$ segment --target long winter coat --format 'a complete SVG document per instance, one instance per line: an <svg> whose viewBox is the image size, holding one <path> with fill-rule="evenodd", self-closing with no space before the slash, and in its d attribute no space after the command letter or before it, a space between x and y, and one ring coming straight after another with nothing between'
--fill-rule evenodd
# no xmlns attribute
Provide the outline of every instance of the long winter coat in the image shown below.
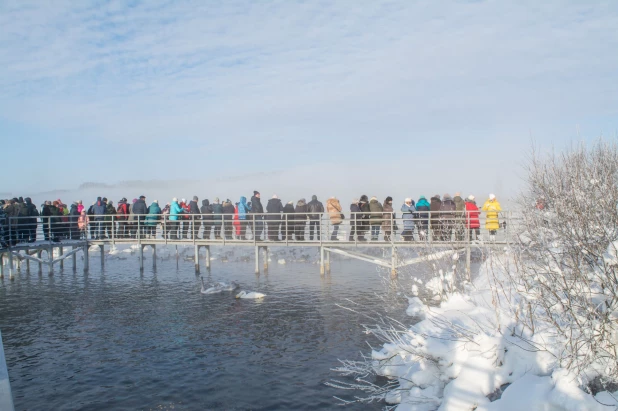
<svg viewBox="0 0 618 411"><path fill-rule="evenodd" d="M409 231L413 231L414 227L414 214L416 210L414 206L412 205L408 206L408 205L404 203L401 208L402 215L403 219L403 226L404 230Z"/></svg>
<svg viewBox="0 0 618 411"><path fill-rule="evenodd" d="M300 199L302 200L299 200L295 208L295 214L294 218L295 222L295 226L304 226L306 223L308 216L307 217L308 207L304 199Z"/></svg>
<svg viewBox="0 0 618 411"><path fill-rule="evenodd" d="M264 212L263 206L261 203L261 199L255 196L251 196L251 212L257 214L263 214ZM254 217L257 221L258 220L264 219L262 215Z"/></svg>
<svg viewBox="0 0 618 411"><path fill-rule="evenodd" d="M293 223L294 217L294 212L295 212L293 204L287 203L283 208L284 218L283 216L284 221L288 220L288 227L291 227L295 224Z"/></svg>
<svg viewBox="0 0 618 411"><path fill-rule="evenodd" d="M440 215L439 211L441 210L442 201L437 197L432 197L431 200L430 209L431 213L430 217L431 225L432 228L436 228L440 226Z"/></svg>
<svg viewBox="0 0 618 411"><path fill-rule="evenodd" d="M456 210L456 205L454 201L449 196L445 196L440 207L441 212L439 215L441 220L452 220L455 218Z"/></svg>
<svg viewBox="0 0 618 411"><path fill-rule="evenodd" d="M474 202L466 200L465 204L466 218L466 227L469 229L475 229L480 228L480 222L479 218L480 216L480 212L478 206Z"/></svg>
<svg viewBox="0 0 618 411"><path fill-rule="evenodd" d="M329 214L330 220L332 225L338 225L342 223L341 214L342 208L339 200L335 198L327 199L327 204L326 209Z"/></svg>
<svg viewBox="0 0 618 411"><path fill-rule="evenodd" d="M369 219L370 221L370 225L374 226L378 225L378 226L382 224L382 216L383 208L381 204L376 200L378 199L372 199L369 203L369 207L371 214Z"/></svg>
<svg viewBox="0 0 618 411"><path fill-rule="evenodd" d="M221 225L222 220L223 218L222 213L223 215L223 208L222 204L217 203L213 203L210 207L212 208L213 218L214 224L217 225Z"/></svg>
<svg viewBox="0 0 618 411"><path fill-rule="evenodd" d="M499 230L499 225L498 214L501 210L501 207L499 203L496 199L492 200L488 200L483 204L482 211L486 211L486 230Z"/></svg>
<svg viewBox="0 0 618 411"><path fill-rule="evenodd" d="M140 216L148 214L148 209L144 200L143 199L139 199L133 204L132 209L132 213L135 215Z"/></svg>
<svg viewBox="0 0 618 411"><path fill-rule="evenodd" d="M144 223L148 226L156 226L160 218L161 210L158 204L154 202L150 205L148 214L145 219L146 219L146 223Z"/></svg>
<svg viewBox="0 0 618 411"><path fill-rule="evenodd" d="M177 201L172 201L171 205L170 206L170 215L169 220L172 221L178 221L180 217L180 215L184 213L184 210L182 209Z"/></svg>
<svg viewBox="0 0 618 411"><path fill-rule="evenodd" d="M277 198L270 198L267 204L266 210L268 214L266 217L267 220L280 222L281 218L281 214L284 210L281 200Z"/></svg>
<svg viewBox="0 0 618 411"><path fill-rule="evenodd" d="M78 218L78 226L79 230L85 231L86 230L89 223L89 218L85 211L82 211L82 212Z"/></svg>
<svg viewBox="0 0 618 411"><path fill-rule="evenodd" d="M453 199L454 202L456 207L456 217L461 220L464 216L465 205L464 200L460 197L462 196L455 196Z"/></svg>
<svg viewBox="0 0 618 411"><path fill-rule="evenodd" d="M227 201L222 204L222 212L224 215L222 216L226 223L226 226L228 226L228 221L232 221L235 213L235 209L234 205L230 202Z"/></svg>
<svg viewBox="0 0 618 411"><path fill-rule="evenodd" d="M200 213L204 215L202 215L202 220L212 221L213 219L213 209L209 202L209 200L205 199L206 200L202 200L202 205L200 209Z"/></svg>
<svg viewBox="0 0 618 411"><path fill-rule="evenodd" d="M396 226L394 208L393 210L392 204L386 203L385 203L383 207L383 212L382 219L383 217L382 226L385 231L392 231L395 224ZM391 218L392 216L392 220L391 222Z"/></svg>

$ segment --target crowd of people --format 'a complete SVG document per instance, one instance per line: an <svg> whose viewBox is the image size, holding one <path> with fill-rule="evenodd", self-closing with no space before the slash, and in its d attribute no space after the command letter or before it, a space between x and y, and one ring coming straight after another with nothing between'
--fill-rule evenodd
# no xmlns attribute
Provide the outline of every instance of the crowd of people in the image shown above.
<svg viewBox="0 0 618 411"><path fill-rule="evenodd" d="M286 241L319 241L323 230L322 215L327 212L329 219L330 240L337 241L340 226L346 218L339 200L333 196L326 201L326 208L314 194L308 203L303 197L295 203L291 201L285 204L274 194L263 207L260 193L255 190L249 201L243 196L235 203L228 199L222 202L216 197L212 203L206 198L200 202L196 195L189 201L175 198L161 208L157 199L147 205L145 195L128 202L124 197L116 204L104 197L99 197L87 208L81 200L73 202L69 208L61 200L45 201L38 210L29 197L0 200L0 240L3 246L37 241L37 225L41 225L44 241L58 241L65 239L109 239L156 238L157 226L161 227L163 237L170 240L189 239L247 239L250 230L255 240ZM453 198L448 194L432 196L428 201L423 195L416 201L407 197L400 208L402 218L398 218L390 195L382 203L375 197L361 196L350 204L348 241L378 241L382 231L384 241L392 241L399 230L398 222L402 222L401 238L405 241L426 240L430 234L439 241L479 240L481 226L480 219L481 211L486 213L485 227L489 232L489 240L495 240L496 231L501 227L498 217L502 207L492 193L480 209L473 195L464 198L457 192Z"/></svg>

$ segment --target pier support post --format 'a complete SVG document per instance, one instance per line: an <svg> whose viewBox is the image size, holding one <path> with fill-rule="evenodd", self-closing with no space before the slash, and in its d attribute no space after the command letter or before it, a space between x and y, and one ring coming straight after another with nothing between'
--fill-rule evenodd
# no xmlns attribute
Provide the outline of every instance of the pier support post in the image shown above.
<svg viewBox="0 0 618 411"><path fill-rule="evenodd" d="M26 270L29 275L30 272L30 260L28 259L26 259ZM25 252L28 254L28 251Z"/></svg>
<svg viewBox="0 0 618 411"><path fill-rule="evenodd" d="M84 273L87 273L89 270L89 246L87 242L86 242L83 247L84 259Z"/></svg>
<svg viewBox="0 0 618 411"><path fill-rule="evenodd" d="M13 269L14 271L13 264L13 254L10 250L8 254L9 256L9 279L12 280L13 280Z"/></svg>
<svg viewBox="0 0 618 411"><path fill-rule="evenodd" d="M263 264L263 268L266 273L268 270L268 247L263 247L263 257L264 259Z"/></svg>
<svg viewBox="0 0 618 411"><path fill-rule="evenodd" d="M100 250L101 268L102 270L104 267L104 245L102 244L100 245L99 246Z"/></svg>
<svg viewBox="0 0 618 411"><path fill-rule="evenodd" d="M64 259L59 260L60 268L62 271L64 268ZM63 255L63 248L61 245L59 248L59 257L60 259Z"/></svg>
<svg viewBox="0 0 618 411"><path fill-rule="evenodd" d="M48 256L49 274L50 276L53 275L54 268L53 267L53 247L54 246L50 245L47 251Z"/></svg>
<svg viewBox="0 0 618 411"><path fill-rule="evenodd" d="M259 268L259 248L257 245L255 248L255 274L259 274L260 273Z"/></svg>
<svg viewBox="0 0 618 411"><path fill-rule="evenodd" d="M72 256L72 264L73 272L76 272L77 263L76 262L76 247L74 246L73 245L71 249L73 253Z"/></svg>
<svg viewBox="0 0 618 411"><path fill-rule="evenodd" d="M40 275L42 272L42 261L41 263L42 255L42 251L38 250L40 251L37 251L37 258L39 259L38 266L38 271Z"/></svg>
<svg viewBox="0 0 618 411"><path fill-rule="evenodd" d="M398 274L397 271L397 259L396 248L394 247L392 247L391 264L391 278L396 278Z"/></svg>
<svg viewBox="0 0 618 411"><path fill-rule="evenodd" d="M320 274L323 275L325 274L324 257L324 247L320 247Z"/></svg>
<svg viewBox="0 0 618 411"><path fill-rule="evenodd" d="M4 254L0 254L0 278L4 278Z"/></svg>
<svg viewBox="0 0 618 411"><path fill-rule="evenodd" d="M195 272L197 275L200 271L199 260L199 245L196 244L194 247L195 254L194 257L195 268Z"/></svg>
<svg viewBox="0 0 618 411"><path fill-rule="evenodd" d="M210 252L210 246L206 245L208 246L205 246L206 251L206 255L205 262L207 271L208 270L210 270L211 266L211 260L210 262L211 257Z"/></svg>
<svg viewBox="0 0 618 411"><path fill-rule="evenodd" d="M151 245L152 249L152 253L153 265L153 269L156 269L156 258L157 260L156 245L154 244Z"/></svg>
<svg viewBox="0 0 618 411"><path fill-rule="evenodd" d="M143 256L143 250L144 246L140 244L139 251L139 259L140 269L140 273L144 271Z"/></svg>
<svg viewBox="0 0 618 411"><path fill-rule="evenodd" d="M330 256L331 254L328 250L326 253L325 271L330 274L331 269L330 268Z"/></svg>

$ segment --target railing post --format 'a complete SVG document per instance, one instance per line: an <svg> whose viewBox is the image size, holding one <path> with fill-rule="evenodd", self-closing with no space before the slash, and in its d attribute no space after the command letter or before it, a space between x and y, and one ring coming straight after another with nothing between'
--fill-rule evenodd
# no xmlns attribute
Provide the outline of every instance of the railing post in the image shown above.
<svg viewBox="0 0 618 411"><path fill-rule="evenodd" d="M112 243L114 246L115 244L115 239L116 223L114 219L115 215L112 215L111 218Z"/></svg>
<svg viewBox="0 0 618 411"><path fill-rule="evenodd" d="M469 282L471 282L471 248L470 229L466 227L465 233L466 233L465 237L466 241L466 272L468 279ZM465 218L466 216L466 223L467 221L468 216L466 213Z"/></svg>
<svg viewBox="0 0 618 411"><path fill-rule="evenodd" d="M253 237L254 243L255 245L257 242L257 238L255 228L255 214L250 214L252 218L252 224L253 228L252 229L253 233ZM246 237L246 233L245 231L245 235ZM259 273L259 268L258 271Z"/></svg>
<svg viewBox="0 0 618 411"><path fill-rule="evenodd" d="M165 243L167 246L168 238L168 234L166 221L167 221L166 215L163 215L163 234Z"/></svg>
<svg viewBox="0 0 618 411"><path fill-rule="evenodd" d="M430 245L432 243L433 235L433 226L431 213L433 212L429 211L428 212L428 217L427 236L427 240Z"/></svg>
<svg viewBox="0 0 618 411"><path fill-rule="evenodd" d="M290 245L289 244L289 238L288 221L288 214L283 214L283 215L285 218L285 230L286 246Z"/></svg>

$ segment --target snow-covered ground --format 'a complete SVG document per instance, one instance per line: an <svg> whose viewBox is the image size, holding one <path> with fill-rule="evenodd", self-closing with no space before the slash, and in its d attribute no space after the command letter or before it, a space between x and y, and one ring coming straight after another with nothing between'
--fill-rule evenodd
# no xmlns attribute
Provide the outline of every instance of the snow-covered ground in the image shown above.
<svg viewBox="0 0 618 411"><path fill-rule="evenodd" d="M376 329L388 341L381 349L372 351L372 365L378 374L395 378L400 386L388 392L386 399L389 404L398 404L397 411L462 410L618 410L618 393L600 392L594 396L581 390L582 380L561 367L557 359L562 341L557 340L550 328L538 330L533 334L518 325L511 306L507 307L492 285L503 275L510 258L508 254L491 257L481 265L480 273L473 283L464 285L463 291L450 293L438 308L426 306L418 297L418 285L413 285L407 313L420 321L403 332L393 332ZM448 277L441 273L435 281L421 286L438 295L440 286L446 286ZM507 288L499 292L510 293L515 291Z"/></svg>

